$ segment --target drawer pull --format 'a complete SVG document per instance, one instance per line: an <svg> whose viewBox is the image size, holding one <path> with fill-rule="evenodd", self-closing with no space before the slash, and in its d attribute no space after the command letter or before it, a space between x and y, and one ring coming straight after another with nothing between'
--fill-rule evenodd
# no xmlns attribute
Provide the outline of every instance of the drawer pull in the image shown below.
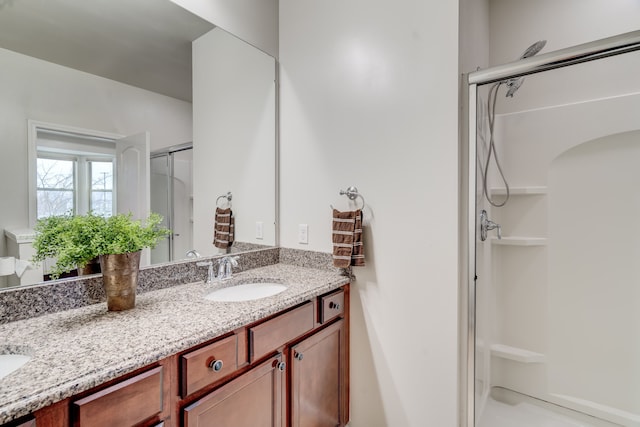
<svg viewBox="0 0 640 427"><path fill-rule="evenodd" d="M332 302L329 303L329 308L331 309L340 310L340 304L332 301Z"/></svg>
<svg viewBox="0 0 640 427"><path fill-rule="evenodd" d="M295 357L296 360L301 361L302 361L304 356L303 355L302 353L296 352L294 357Z"/></svg>
<svg viewBox="0 0 640 427"><path fill-rule="evenodd" d="M280 362L277 366L278 370L282 372L283 371L286 369L286 364L283 360L283 362Z"/></svg>
<svg viewBox="0 0 640 427"><path fill-rule="evenodd" d="M224 365L222 360L213 360L209 365L209 366L214 372L218 372L222 370L223 366Z"/></svg>

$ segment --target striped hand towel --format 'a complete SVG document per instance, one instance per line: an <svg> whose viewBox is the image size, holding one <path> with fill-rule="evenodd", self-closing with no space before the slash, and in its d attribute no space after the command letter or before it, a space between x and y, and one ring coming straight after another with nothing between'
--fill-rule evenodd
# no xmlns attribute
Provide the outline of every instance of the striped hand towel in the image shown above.
<svg viewBox="0 0 640 427"><path fill-rule="evenodd" d="M215 247L223 249L229 248L234 243L234 219L232 211L230 208L223 209L219 208L216 208L214 223L214 236L213 243Z"/></svg>
<svg viewBox="0 0 640 427"><path fill-rule="evenodd" d="M356 210L354 232L354 237L352 257L351 264L353 266L365 266L364 250L363 239L363 228L362 223L363 217L362 210Z"/></svg>
<svg viewBox="0 0 640 427"><path fill-rule="evenodd" d="M361 210L346 212L342 212L333 209L333 232L332 236L333 248L333 262L335 267L342 268L347 268L350 266L364 266L364 249L362 239L362 214Z"/></svg>

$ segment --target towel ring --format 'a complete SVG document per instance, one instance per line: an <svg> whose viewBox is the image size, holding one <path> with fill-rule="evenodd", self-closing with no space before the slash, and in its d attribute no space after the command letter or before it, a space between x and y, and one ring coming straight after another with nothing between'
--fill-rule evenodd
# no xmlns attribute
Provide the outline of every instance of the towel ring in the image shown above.
<svg viewBox="0 0 640 427"><path fill-rule="evenodd" d="M216 198L216 207L221 208L218 204L218 203L220 200L221 199L226 199L228 204L230 206L232 198L232 194L231 192L227 192L227 193Z"/></svg>
<svg viewBox="0 0 640 427"><path fill-rule="evenodd" d="M365 206L365 200L363 196L359 193L356 187L352 186L351 186L344 190L340 190L339 194L342 195L346 195L349 199L353 201L357 199L359 197L362 202L362 206L358 209L363 210ZM331 205L330 205L331 209L336 209Z"/></svg>

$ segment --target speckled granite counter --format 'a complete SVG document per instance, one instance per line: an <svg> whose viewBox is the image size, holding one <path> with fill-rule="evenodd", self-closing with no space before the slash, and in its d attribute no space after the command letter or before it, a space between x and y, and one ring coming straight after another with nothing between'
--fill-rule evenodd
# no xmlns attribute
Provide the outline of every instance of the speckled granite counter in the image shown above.
<svg viewBox="0 0 640 427"><path fill-rule="evenodd" d="M0 325L0 344L30 349L32 359L20 369L0 380L0 425L24 415L203 342L334 289L348 282L348 278L329 270L302 267L286 264L275 264L236 274L232 280L221 285L206 286L201 282L186 284L144 293L137 296L136 308L125 312L107 312L105 303L97 304ZM214 288L249 281L253 278L280 282L287 285L287 289L278 295L253 301L224 303L205 300L203 296Z"/></svg>

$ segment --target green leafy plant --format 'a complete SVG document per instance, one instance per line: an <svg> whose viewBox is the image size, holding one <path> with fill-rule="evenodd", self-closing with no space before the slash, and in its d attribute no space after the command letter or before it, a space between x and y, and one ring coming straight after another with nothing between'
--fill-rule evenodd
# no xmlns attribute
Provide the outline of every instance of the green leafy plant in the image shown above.
<svg viewBox="0 0 640 427"><path fill-rule="evenodd" d="M68 272L79 266L81 267L100 255L136 252L148 247L153 248L171 232L160 225L162 218L159 214L152 213L146 221L134 220L130 214L119 214L106 218L90 213L86 215L70 215L54 216L39 220L35 226L36 236L33 245L36 253L33 258L33 262L40 262L48 258L56 258L56 263L51 269L50 274L53 279L57 278L64 272Z"/></svg>

